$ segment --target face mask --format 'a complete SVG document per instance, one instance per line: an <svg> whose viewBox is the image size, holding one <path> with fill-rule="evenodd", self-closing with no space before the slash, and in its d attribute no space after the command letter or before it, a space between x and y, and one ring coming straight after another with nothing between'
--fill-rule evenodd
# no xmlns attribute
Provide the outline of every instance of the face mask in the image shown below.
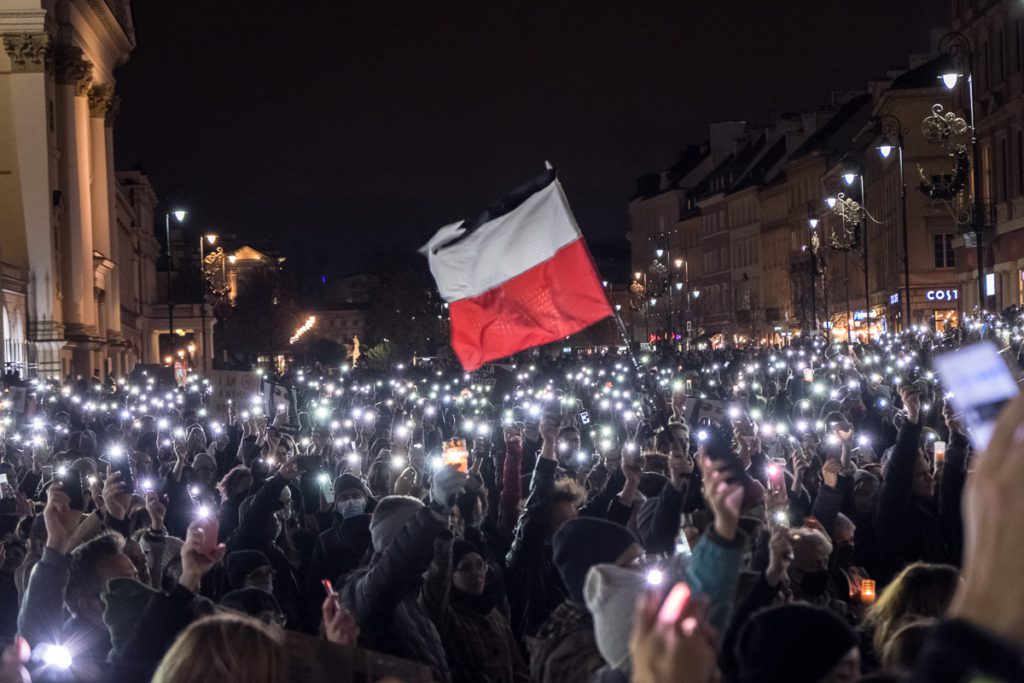
<svg viewBox="0 0 1024 683"><path fill-rule="evenodd" d="M799 585L803 592L812 597L822 596L827 590L830 582L830 574L828 570L819 570L819 571L804 573Z"/></svg>
<svg viewBox="0 0 1024 683"><path fill-rule="evenodd" d="M336 509L338 514L347 519L364 513L366 506L366 500L362 498L343 500L336 503Z"/></svg>

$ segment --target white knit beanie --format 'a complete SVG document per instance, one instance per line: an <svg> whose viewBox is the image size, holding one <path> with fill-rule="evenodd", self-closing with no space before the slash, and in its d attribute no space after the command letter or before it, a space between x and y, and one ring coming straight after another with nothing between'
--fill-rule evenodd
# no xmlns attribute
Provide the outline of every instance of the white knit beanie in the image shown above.
<svg viewBox="0 0 1024 683"><path fill-rule="evenodd" d="M380 501L374 510L369 526L373 548L375 552L382 552L387 545L404 525L413 518L424 506L421 500L408 496L387 496Z"/></svg>
<svg viewBox="0 0 1024 683"><path fill-rule="evenodd" d="M626 672L630 671L629 644L637 601L647 588L646 577L643 573L611 564L597 564L587 572L584 589L585 603L593 618L597 646L603 658L612 668Z"/></svg>

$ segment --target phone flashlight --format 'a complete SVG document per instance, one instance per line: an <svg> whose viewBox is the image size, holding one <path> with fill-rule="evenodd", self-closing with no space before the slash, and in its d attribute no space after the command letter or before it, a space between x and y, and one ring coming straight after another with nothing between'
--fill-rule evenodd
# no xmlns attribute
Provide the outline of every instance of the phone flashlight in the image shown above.
<svg viewBox="0 0 1024 683"><path fill-rule="evenodd" d="M664 581L664 573L661 569L655 568L648 571L646 575L646 581L649 586L660 586Z"/></svg>

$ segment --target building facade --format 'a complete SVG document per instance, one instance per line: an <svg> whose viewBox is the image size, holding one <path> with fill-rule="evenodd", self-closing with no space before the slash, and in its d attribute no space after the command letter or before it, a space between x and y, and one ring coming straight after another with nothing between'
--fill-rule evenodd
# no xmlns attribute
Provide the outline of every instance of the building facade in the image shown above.
<svg viewBox="0 0 1024 683"><path fill-rule="evenodd" d="M1024 6L1011 0L954 0L952 28L968 40L960 45L967 50L954 65L963 76L972 76L976 127L983 224L982 247L986 276L984 304L990 311L1024 303L1024 147ZM973 241L957 236L954 243L962 305L969 309L978 304L979 294L976 249ZM966 117L969 105L966 78L961 78L952 91L960 114ZM971 225L960 225L961 231L971 229Z"/></svg>
<svg viewBox="0 0 1024 683"><path fill-rule="evenodd" d="M0 0L0 125L0 260L2 264L3 360L22 375L56 376L125 373L141 354L122 325L122 284L133 280L124 270L120 249L124 244L117 216L121 207L113 158L113 133L118 104L113 71L127 60L136 43L129 1L123 0Z"/></svg>
<svg viewBox="0 0 1024 683"><path fill-rule="evenodd" d="M812 329L827 330L836 339L865 339L916 324L942 331L978 303L974 250L960 204L935 189L958 187L956 162L943 142L927 133L926 118L941 115L968 116L962 97L942 84L950 59L942 53L944 31L934 31L930 53L910 56L907 68L887 73L861 91L832 93L827 107L801 115L788 115L766 129L713 125L705 156L680 173L679 164L662 173L658 185L641 179L639 195L630 204L634 278L643 286L651 271L651 250L664 243L686 257L686 291L693 295L680 310L691 325L688 339L707 336L727 343L775 343ZM989 293L985 307L996 310L1024 302L1024 103L1024 7L1008 2L958 3L958 24L974 44L974 68L989 71L974 78L983 213L987 231L982 233ZM648 330L634 329L634 339L649 338ZM678 213L679 219L667 232L663 227Z"/></svg>

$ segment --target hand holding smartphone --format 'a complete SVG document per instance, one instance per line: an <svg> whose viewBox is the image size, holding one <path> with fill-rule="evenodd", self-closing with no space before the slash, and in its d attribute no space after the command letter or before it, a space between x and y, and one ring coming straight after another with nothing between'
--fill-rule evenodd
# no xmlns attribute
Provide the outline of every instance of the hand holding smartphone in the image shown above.
<svg viewBox="0 0 1024 683"><path fill-rule="evenodd" d="M1017 382L995 345L987 341L967 346L953 352L937 356L933 362L946 391L951 392L949 399L956 412L962 415L968 430L969 437L976 448L983 451L987 446L992 435L996 420L1006 403L1020 392Z"/></svg>

